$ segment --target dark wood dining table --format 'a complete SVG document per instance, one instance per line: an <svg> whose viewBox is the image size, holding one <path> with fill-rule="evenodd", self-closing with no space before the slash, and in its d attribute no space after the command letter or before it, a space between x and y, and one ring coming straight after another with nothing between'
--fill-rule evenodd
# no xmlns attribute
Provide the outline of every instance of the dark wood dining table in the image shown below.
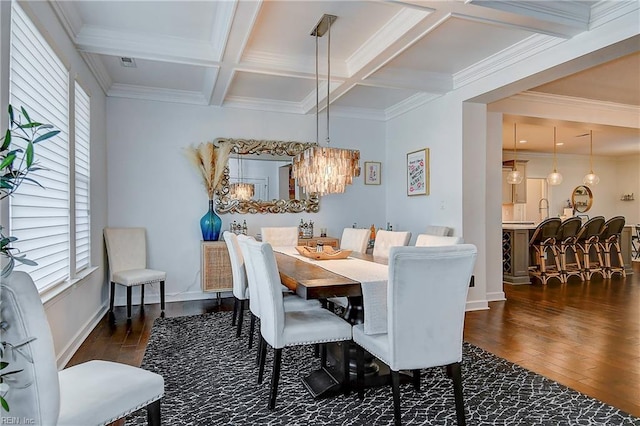
<svg viewBox="0 0 640 426"><path fill-rule="evenodd" d="M348 297L349 304L343 316L351 324L363 323L364 319L361 284L360 282L322 268L319 264L307 262L283 253L275 252L276 259L282 284L304 299L318 299L322 301L334 297ZM346 377L342 371L337 371L342 364L340 359L343 352L329 344L328 352L334 362L328 367L324 366L303 379L303 383L314 397L322 397L332 395L340 389L340 378ZM365 385L373 386L387 383L386 374L381 374L382 370L386 370L386 366L381 369L372 356L365 356ZM351 257L383 264L389 263L386 258L373 257L369 254L352 253ZM356 371L354 350L352 350L349 378L354 382Z"/></svg>

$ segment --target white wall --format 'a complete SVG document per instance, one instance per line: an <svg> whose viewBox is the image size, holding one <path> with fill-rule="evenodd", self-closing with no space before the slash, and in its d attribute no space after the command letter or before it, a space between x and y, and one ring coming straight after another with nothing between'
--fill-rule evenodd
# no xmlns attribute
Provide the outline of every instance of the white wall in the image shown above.
<svg viewBox="0 0 640 426"><path fill-rule="evenodd" d="M207 208L207 197L199 177L182 153L182 149L188 145L223 137L308 141L315 139L315 117L234 109L183 105L126 99L109 98L107 102L108 141L108 222L110 226L142 226L147 228L149 267L167 271L166 293L168 301L208 297L200 290L200 246L201 236L199 221ZM383 186L364 185L362 176L345 193L321 197L319 213L281 214L222 214L223 229L227 229L230 222L247 220L249 234L255 235L262 226L297 226L301 219L314 221L317 235L320 227L328 228L328 235L340 237L343 229L357 222L361 227L385 224L385 177L383 164ZM331 115L331 146L360 149L362 165L364 161L383 161L385 124L381 122L339 117ZM149 292L150 303L158 299L158 288ZM124 304L124 292L117 292L117 303Z"/></svg>
<svg viewBox="0 0 640 426"><path fill-rule="evenodd" d="M63 56L65 61L70 67L70 75L78 78L91 97L91 263L98 268L88 276L54 297L46 301L45 308L53 336L59 367L65 364L106 311L107 288L104 284L105 276L102 231L106 224L107 183L106 174L106 158L105 97L91 73L60 25L48 2L29 2L28 4L22 3L27 13L57 53ZM0 9L2 24L0 31L1 64L0 79L3 88L0 92L0 103L4 115L5 107L8 103L8 76L4 71L8 60L10 27L8 23L11 2L2 2ZM3 224L8 219L3 216ZM2 214L6 214L5 207Z"/></svg>

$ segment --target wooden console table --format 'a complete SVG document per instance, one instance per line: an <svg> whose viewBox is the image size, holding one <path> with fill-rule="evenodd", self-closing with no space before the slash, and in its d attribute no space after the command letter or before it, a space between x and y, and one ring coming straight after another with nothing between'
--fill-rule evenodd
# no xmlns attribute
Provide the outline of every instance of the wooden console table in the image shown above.
<svg viewBox="0 0 640 426"><path fill-rule="evenodd" d="M319 241L325 245L330 246L334 248L339 248L339 239L334 237L314 237L310 238L298 238L298 246L304 246L315 247Z"/></svg>
<svg viewBox="0 0 640 426"><path fill-rule="evenodd" d="M232 291L232 280L231 263L225 241L201 241L201 276L202 290L205 292L215 292L219 293L228 291Z"/></svg>

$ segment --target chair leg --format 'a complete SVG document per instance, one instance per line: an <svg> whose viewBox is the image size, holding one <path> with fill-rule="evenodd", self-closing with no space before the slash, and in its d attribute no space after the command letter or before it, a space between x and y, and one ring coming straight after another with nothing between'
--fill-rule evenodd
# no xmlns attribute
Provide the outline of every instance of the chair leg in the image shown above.
<svg viewBox="0 0 640 426"><path fill-rule="evenodd" d="M132 296L132 288L131 286L127 286L127 318L130 318L131 316L131 306L132 300L131 302Z"/></svg>
<svg viewBox="0 0 640 426"><path fill-rule="evenodd" d="M456 412L457 422L459 426L465 426L465 412L463 396L463 391L461 371L461 366L459 362L455 362L457 363L450 364L453 378L454 394L455 398Z"/></svg>
<svg viewBox="0 0 640 426"><path fill-rule="evenodd" d="M249 339L248 348L251 349L253 344L253 339L255 328L255 315L251 314L250 324Z"/></svg>
<svg viewBox="0 0 640 426"><path fill-rule="evenodd" d="M160 288L161 306L161 311L164 311L165 309L165 281L160 281Z"/></svg>
<svg viewBox="0 0 640 426"><path fill-rule="evenodd" d="M147 420L149 426L161 426L161 400L159 399L146 406L147 412Z"/></svg>
<svg viewBox="0 0 640 426"><path fill-rule="evenodd" d="M412 382L413 382L414 389L416 392L420 392L420 371L419 369L415 369L411 371L413 372L413 378Z"/></svg>
<svg viewBox="0 0 640 426"><path fill-rule="evenodd" d="M349 395L351 389L349 363L350 365L349 352L350 342L351 341L347 340L342 342L343 356L343 379L342 388L345 395Z"/></svg>
<svg viewBox="0 0 640 426"><path fill-rule="evenodd" d="M239 300L239 315L237 320L237 324L236 337L240 337L241 335L242 326L244 315L244 309L245 301L243 300Z"/></svg>
<svg viewBox="0 0 640 426"><path fill-rule="evenodd" d="M364 349L360 346L356 344L356 362L357 368L356 383L358 394L358 398L362 400L364 399Z"/></svg>
<svg viewBox="0 0 640 426"><path fill-rule="evenodd" d="M111 282L110 295L110 305L109 312L113 312L114 305L115 289L115 282Z"/></svg>
<svg viewBox="0 0 640 426"><path fill-rule="evenodd" d="M141 308L144 309L144 293L145 285L143 284L144 285L140 285L141 293Z"/></svg>
<svg viewBox="0 0 640 426"><path fill-rule="evenodd" d="M282 348L274 349L274 356L272 377L271 386L270 399L268 408L271 410L275 409L279 378L281 363L282 352Z"/></svg>
<svg viewBox="0 0 640 426"><path fill-rule="evenodd" d="M397 426L401 425L400 397L400 393L399 386L400 382L399 371L395 371L391 371L392 390L394 405L394 413L395 425Z"/></svg>
<svg viewBox="0 0 640 426"><path fill-rule="evenodd" d="M238 310L239 299L234 297L234 306L232 320L232 326L236 326L236 318Z"/></svg>
<svg viewBox="0 0 640 426"><path fill-rule="evenodd" d="M263 380L264 369L266 358L267 344L261 336L262 342L260 350L259 368L258 379L258 383L261 384Z"/></svg>
<svg viewBox="0 0 640 426"><path fill-rule="evenodd" d="M264 338L260 335L258 340L258 344L256 354L256 365L259 366L260 362L260 358L263 345L265 345L266 344Z"/></svg>

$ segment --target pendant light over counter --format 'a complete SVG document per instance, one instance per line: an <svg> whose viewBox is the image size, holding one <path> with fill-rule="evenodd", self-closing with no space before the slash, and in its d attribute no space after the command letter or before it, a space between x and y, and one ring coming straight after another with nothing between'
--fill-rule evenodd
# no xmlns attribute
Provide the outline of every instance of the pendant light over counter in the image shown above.
<svg viewBox="0 0 640 426"><path fill-rule="evenodd" d="M600 179L593 171L593 154L592 150L593 146L593 133L591 130L589 134L590 136L590 173L586 175L583 179L583 183L586 185L596 185L599 183Z"/></svg>
<svg viewBox="0 0 640 426"><path fill-rule="evenodd" d="M517 134L516 123L514 123L514 154L513 169L507 174L506 181L508 183L514 185L520 184L523 180L523 176L521 172L517 170Z"/></svg>
<svg viewBox="0 0 640 426"><path fill-rule="evenodd" d="M553 146L553 172L547 176L547 182L553 186L558 185L562 183L563 177L557 170L556 147L557 147L556 132L556 127L554 127Z"/></svg>
<svg viewBox="0 0 640 426"><path fill-rule="evenodd" d="M359 163L360 151L344 149L330 147L330 117L329 113L330 103L330 61L331 27L337 17L333 15L324 14L310 34L315 37L316 49L315 63L316 87L316 143L318 143L319 135L319 79L318 64L319 60L318 39L327 33L327 83L326 106L326 147L318 145L310 148L295 156L293 162L293 176L306 193L317 193L321 195L344 192L347 185L352 184L353 177L360 176L360 168Z"/></svg>

